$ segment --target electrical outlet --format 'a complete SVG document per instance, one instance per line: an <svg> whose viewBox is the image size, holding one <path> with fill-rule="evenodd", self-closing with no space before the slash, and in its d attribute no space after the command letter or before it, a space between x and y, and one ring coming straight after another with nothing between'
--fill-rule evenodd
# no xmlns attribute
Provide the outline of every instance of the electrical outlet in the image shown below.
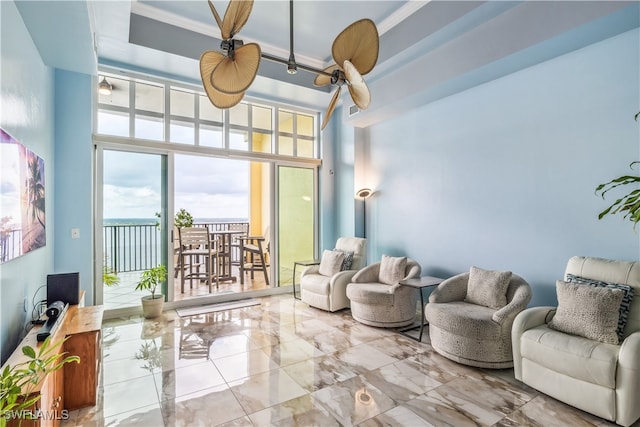
<svg viewBox="0 0 640 427"><path fill-rule="evenodd" d="M80 238L80 229L78 228L72 228L71 231L71 237L72 239L76 239Z"/></svg>

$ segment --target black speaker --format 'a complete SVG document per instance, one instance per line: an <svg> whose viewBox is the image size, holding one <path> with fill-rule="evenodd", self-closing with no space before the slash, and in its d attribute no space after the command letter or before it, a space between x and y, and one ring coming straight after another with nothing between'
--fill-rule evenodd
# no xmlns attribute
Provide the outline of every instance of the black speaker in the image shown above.
<svg viewBox="0 0 640 427"><path fill-rule="evenodd" d="M79 303L79 272L75 272L73 273L51 274L47 276L47 302L50 304L56 301L60 301L67 304L74 305Z"/></svg>

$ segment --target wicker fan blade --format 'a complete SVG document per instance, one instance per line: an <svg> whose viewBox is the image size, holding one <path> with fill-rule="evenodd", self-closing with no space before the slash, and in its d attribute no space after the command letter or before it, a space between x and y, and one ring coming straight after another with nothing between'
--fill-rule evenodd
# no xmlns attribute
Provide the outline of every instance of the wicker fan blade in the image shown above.
<svg viewBox="0 0 640 427"><path fill-rule="evenodd" d="M313 84L315 85L313 86L325 86L331 83L331 76L329 76L322 74L318 74L314 80ZM340 66L336 64L333 65L324 69L323 71L330 74L337 69L340 69Z"/></svg>
<svg viewBox="0 0 640 427"><path fill-rule="evenodd" d="M201 55L200 62L200 72L203 85L208 97L213 105L219 108L229 108L234 106L240 102L244 95L244 91L238 94L226 94L219 91L214 88L211 82L211 79L213 72L220 62L226 58L222 53L214 51L206 51Z"/></svg>
<svg viewBox="0 0 640 427"><path fill-rule="evenodd" d="M252 0L231 0L229 5L227 8L221 27L221 34L223 39L226 40L231 38L240 31L240 30L246 23L251 12L254 1Z"/></svg>
<svg viewBox="0 0 640 427"><path fill-rule="evenodd" d="M326 126L330 119L337 104L341 91L341 86L339 86L332 98L326 112L321 128L323 130Z"/></svg>
<svg viewBox="0 0 640 427"><path fill-rule="evenodd" d="M379 49L379 38L377 29L374 23L369 19L363 19L353 23L343 30L336 38L332 46L332 54L334 59L337 64L343 64L344 60L348 60L356 67L360 74L364 75L370 72L377 62Z"/></svg>
<svg viewBox="0 0 640 427"><path fill-rule="evenodd" d="M211 1L212 0L208 0L208 3L212 13L215 19L219 29L222 30L222 21L215 7Z"/></svg>
<svg viewBox="0 0 640 427"><path fill-rule="evenodd" d="M357 106L362 110L367 109L371 101L370 92L362 76L351 62L345 59L343 66L347 82L349 83L348 88L352 99Z"/></svg>
<svg viewBox="0 0 640 427"><path fill-rule="evenodd" d="M211 81L215 89L226 94L238 94L245 91L252 83L257 73L261 56L261 50L258 44L254 43L249 43L235 50L234 57L225 57L215 69L213 73Z"/></svg>

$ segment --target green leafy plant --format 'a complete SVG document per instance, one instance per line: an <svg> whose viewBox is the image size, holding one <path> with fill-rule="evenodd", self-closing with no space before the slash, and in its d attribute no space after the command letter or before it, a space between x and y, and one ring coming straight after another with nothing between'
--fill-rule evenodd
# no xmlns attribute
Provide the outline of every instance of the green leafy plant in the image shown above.
<svg viewBox="0 0 640 427"><path fill-rule="evenodd" d="M619 198L612 204L604 210L598 215L598 219L601 219L607 215L623 214L623 219L627 219L633 222L634 230L640 219L640 189L636 188L625 195ZM606 193L618 187L627 185L640 183L640 176L634 175L623 175L606 183L598 185L596 188L595 193L600 195L604 200ZM630 163L631 170L636 164L640 164L640 161L634 161ZM640 112L633 117L637 122Z"/></svg>
<svg viewBox="0 0 640 427"><path fill-rule="evenodd" d="M174 219L174 223L176 227L181 228L188 227L192 227L194 223L194 220L192 216L188 211L183 208L181 208L176 214Z"/></svg>
<svg viewBox="0 0 640 427"><path fill-rule="evenodd" d="M120 283L120 279L117 274L117 271L108 265L107 259L105 256L105 261L103 265L103 284L109 287L116 286Z"/></svg>
<svg viewBox="0 0 640 427"><path fill-rule="evenodd" d="M77 356L68 356L63 352L59 352L59 347L63 344L64 339L52 344L48 336L37 350L30 346L22 346L22 353L27 357L26 361L12 366L6 365L0 374L0 427L4 427L9 419L26 419L33 418L34 414L32 410L33 405L37 403L40 398L40 394L33 395L33 391L44 375L58 370L68 363L74 362L79 363L81 359Z"/></svg>
<svg viewBox="0 0 640 427"><path fill-rule="evenodd" d="M151 299L156 299L155 294L157 286L166 280L167 276L167 271L165 265L160 265L146 270L142 273L141 278L136 287L136 290L147 290L151 292Z"/></svg>

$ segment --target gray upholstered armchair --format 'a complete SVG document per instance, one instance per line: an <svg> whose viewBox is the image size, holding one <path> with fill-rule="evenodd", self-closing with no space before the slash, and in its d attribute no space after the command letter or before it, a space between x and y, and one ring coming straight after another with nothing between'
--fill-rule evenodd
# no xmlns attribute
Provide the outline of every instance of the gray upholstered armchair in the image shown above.
<svg viewBox="0 0 640 427"><path fill-rule="evenodd" d="M416 288L399 285L399 282L405 279L420 277L421 267L416 261L409 258L404 258L405 262L400 270L392 277L386 274L385 267L387 259L398 262L402 261L402 257L395 258L383 256L382 261L369 265L353 276L352 282L347 286L347 296L350 300L352 316L355 320L367 325L381 327L399 327L409 325L415 321L418 292Z"/></svg>
<svg viewBox="0 0 640 427"><path fill-rule="evenodd" d="M311 306L332 312L349 307L349 301L346 295L346 288L354 275L365 265L366 247L366 239L355 237L340 237L336 243L335 249L347 253L353 254L353 258L349 268L328 276L320 273L320 265L309 266L302 272L300 282L301 296L301 300Z"/></svg>
<svg viewBox="0 0 640 427"><path fill-rule="evenodd" d="M559 305L555 307L532 307L519 314L514 323L512 332L513 340L514 374L517 379L542 392L577 408L624 426L629 426L640 418L640 405L637 400L640 395L640 289L640 262L617 261L585 257L572 257L568 262L565 272L564 280L557 283ZM619 310L601 310L590 313L590 306L606 304L608 290L602 288L614 289L617 294L625 287L631 288L635 296L617 303ZM608 329L615 342L605 342L594 338L604 339L604 335L588 338L592 333ZM565 316L567 304L570 309L572 302L577 302L577 311ZM566 333L560 329L572 328L574 333ZM565 294L566 289L571 290L571 294ZM579 328L582 322L586 328Z"/></svg>
<svg viewBox="0 0 640 427"><path fill-rule="evenodd" d="M474 267L471 271L454 276L442 282L431 294L425 308L426 319L429 323L429 333L432 347L441 355L459 363L478 367L499 369L513 366L513 360L511 340L511 328L516 315L526 308L531 298L531 291L527 282L519 276L508 272L486 272L490 273L503 273L500 279L502 288L498 292L503 299L492 301L485 299L470 298L469 283ZM489 283L480 276L480 283ZM493 289L493 285L487 285L486 290Z"/></svg>

